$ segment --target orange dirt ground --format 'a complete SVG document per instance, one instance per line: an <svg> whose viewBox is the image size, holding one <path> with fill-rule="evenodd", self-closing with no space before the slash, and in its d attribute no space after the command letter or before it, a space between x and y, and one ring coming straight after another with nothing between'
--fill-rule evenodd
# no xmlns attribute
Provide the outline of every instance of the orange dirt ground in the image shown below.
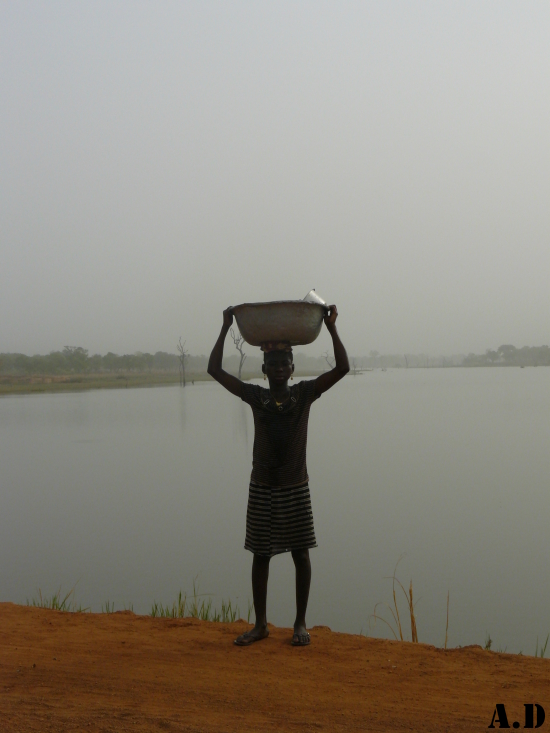
<svg viewBox="0 0 550 733"><path fill-rule="evenodd" d="M331 632L326 626L311 629L312 645L297 649L290 645L291 629L270 627L270 637L247 648L235 647L233 638L250 626L242 621L229 624L203 622L193 619L157 619L122 611L112 614L66 613L2 603L0 607L0 731L74 732L87 731L172 731L229 733L281 731L438 731L487 731L497 703L504 703L511 730L514 720L524 724L524 703L537 703L546 708L548 719L540 729L550 728L550 662L546 659L488 652L477 646L445 651L428 645L381 640Z"/></svg>

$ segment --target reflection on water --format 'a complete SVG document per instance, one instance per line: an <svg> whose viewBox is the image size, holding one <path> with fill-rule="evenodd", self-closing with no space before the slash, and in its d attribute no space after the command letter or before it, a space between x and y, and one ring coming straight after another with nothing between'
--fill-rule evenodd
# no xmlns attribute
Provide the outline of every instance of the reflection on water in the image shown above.
<svg viewBox="0 0 550 733"><path fill-rule="evenodd" d="M179 392L179 415L181 431L183 433L185 433L187 421L186 398L187 390L188 389L180 387Z"/></svg>
<svg viewBox="0 0 550 733"><path fill-rule="evenodd" d="M497 647L534 654L536 640L550 631L546 583L540 578L547 561L550 403L550 369L402 369L347 378L312 405L308 446L308 464L318 548L311 551L313 573L308 622L347 631L387 635L382 623L369 633L369 617L378 601L391 602L391 574L399 556L406 553L397 573L406 588L414 580L419 640L440 645L444 643L447 594L450 590L449 645L483 643L488 631ZM250 593L250 554L243 549L253 430L250 408L214 382L198 382L191 386L0 398L0 476L2 495L0 522L0 600L23 602L39 592L53 593L60 585L68 591L78 579L77 601L98 611L108 599L119 609L131 603L137 612L149 612L152 601L172 602L180 590L192 593L192 579L198 575L201 588L215 591L214 604L231 597L246 615ZM269 621L291 626L294 613L293 563L286 555L272 560L268 600Z"/></svg>

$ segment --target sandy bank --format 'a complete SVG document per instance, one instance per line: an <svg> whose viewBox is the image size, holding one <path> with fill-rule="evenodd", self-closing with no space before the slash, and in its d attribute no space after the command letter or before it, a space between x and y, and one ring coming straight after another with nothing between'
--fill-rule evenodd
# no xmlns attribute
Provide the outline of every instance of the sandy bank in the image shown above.
<svg viewBox="0 0 550 733"><path fill-rule="evenodd" d="M323 626L311 629L312 646L297 649L290 645L290 629L272 628L269 638L246 649L233 646L233 638L249 626L244 622L225 624L202 622L192 619L156 619L123 611L113 614L65 613L2 603L0 607L0 731L187 731L191 732L296 731L486 731L497 703L505 703L509 722L523 721L524 703L539 703L546 708L550 726L550 660L490 652L474 647L444 651L427 645L378 640L333 632Z"/></svg>

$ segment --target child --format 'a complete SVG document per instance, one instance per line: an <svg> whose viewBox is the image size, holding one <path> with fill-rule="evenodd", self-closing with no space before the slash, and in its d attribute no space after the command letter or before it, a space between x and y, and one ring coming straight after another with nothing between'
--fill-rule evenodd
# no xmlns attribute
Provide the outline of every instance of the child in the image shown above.
<svg viewBox="0 0 550 733"><path fill-rule="evenodd" d="M326 309L324 321L333 341L336 367L313 380L304 381L289 387L288 381L293 379L294 365L290 345L282 343L263 344L264 362L262 370L269 383L269 389L243 382L221 369L225 336L233 323L232 307L223 311L223 327L209 359L208 373L229 391L251 405L255 426L255 436L247 515L245 548L253 552L252 587L256 619L254 628L235 639L237 645L249 645L268 636L266 605L269 564L272 555L290 551L296 568L296 601L297 611L291 644L303 647L311 642L305 620L311 577L309 549L316 546L306 464L307 425L311 403L349 372L348 357L334 325L338 314L335 304Z"/></svg>

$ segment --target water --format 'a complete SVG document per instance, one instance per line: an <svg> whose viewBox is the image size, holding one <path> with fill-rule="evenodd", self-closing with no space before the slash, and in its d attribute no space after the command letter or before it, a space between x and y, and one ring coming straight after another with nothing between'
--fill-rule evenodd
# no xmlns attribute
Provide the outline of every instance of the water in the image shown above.
<svg viewBox="0 0 550 733"><path fill-rule="evenodd" d="M550 607L547 584L550 453L550 369L492 369L379 370L344 380L313 405L310 418L308 463L318 547L311 551L313 578L308 615L308 625L323 624L340 631L392 637L385 624L368 622L377 602L391 602L391 575L400 556L397 576L407 588L413 579L419 640L440 646L444 644L447 591L450 595L449 646L484 643L488 632L497 648L534 654L536 642L550 633ZM25 603L26 599L76 586L76 601L98 612L107 600L140 613L149 613L153 601L172 602L180 590L191 592L196 575L201 592L212 593L214 606L231 597L246 618L249 603L251 555L243 549L253 432L250 408L212 382L192 386L9 397L0 398L0 484L2 503L0 522L0 600ZM293 564L288 554L272 559L267 618L276 625L291 626L294 612ZM393 620L381 605L378 611L389 621Z"/></svg>

